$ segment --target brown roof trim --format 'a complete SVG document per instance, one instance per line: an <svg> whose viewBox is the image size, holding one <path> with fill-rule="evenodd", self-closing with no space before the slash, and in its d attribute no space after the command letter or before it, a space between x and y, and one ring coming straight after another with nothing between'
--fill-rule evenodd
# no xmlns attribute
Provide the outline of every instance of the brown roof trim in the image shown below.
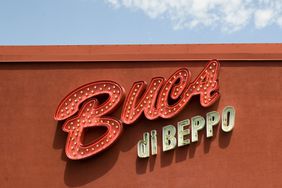
<svg viewBox="0 0 282 188"><path fill-rule="evenodd" d="M0 46L0 62L65 62L63 61L72 62L79 62L122 61L162 61L205 60L213 59L233 61L244 60L256 61L273 60L275 61L282 60L282 43L269 43L265 44L170 44L158 45L160 44L152 45L64 45L42 46Z"/></svg>

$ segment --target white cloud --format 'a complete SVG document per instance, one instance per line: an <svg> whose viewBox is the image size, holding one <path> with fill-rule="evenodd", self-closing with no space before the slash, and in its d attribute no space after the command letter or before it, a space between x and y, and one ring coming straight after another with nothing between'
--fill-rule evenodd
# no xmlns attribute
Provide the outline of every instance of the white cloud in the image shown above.
<svg viewBox="0 0 282 188"><path fill-rule="evenodd" d="M130 9L143 12L148 16L153 19L165 18L171 21L174 29L180 29L187 28L191 29L197 27L206 27L219 28L224 31L229 32L233 32L241 29L248 24L253 24L256 28L260 29L272 24L278 25L282 27L282 0L104 0L115 8L124 7Z"/></svg>
<svg viewBox="0 0 282 188"><path fill-rule="evenodd" d="M268 10L257 10L255 13L255 24L257 28L262 28L268 25L272 20L273 15L273 11L270 9Z"/></svg>

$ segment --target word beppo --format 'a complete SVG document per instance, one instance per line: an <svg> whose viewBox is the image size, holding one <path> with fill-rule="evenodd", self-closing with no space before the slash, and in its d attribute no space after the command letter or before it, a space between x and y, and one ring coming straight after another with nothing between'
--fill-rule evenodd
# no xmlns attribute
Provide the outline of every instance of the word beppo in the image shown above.
<svg viewBox="0 0 282 188"><path fill-rule="evenodd" d="M177 129L175 126L171 125L164 126L162 129L162 150L165 151L172 150L172 149L190 144L192 142L198 142L198 131L202 130L206 125L206 137L208 138L213 136L213 126L219 125L220 119L220 115L217 111L213 111L206 114L206 118L199 116L195 116L190 119L186 119L177 123ZM143 139L138 142L137 147L137 153L139 158L145 158L150 156L150 147L151 149L151 155L157 155L157 131L152 129L151 133L151 137L149 132L145 132L143 135ZM235 123L235 110L233 106L228 106L224 108L222 113L221 130L227 133L233 130ZM186 127L190 126L190 121L191 123L190 129Z"/></svg>

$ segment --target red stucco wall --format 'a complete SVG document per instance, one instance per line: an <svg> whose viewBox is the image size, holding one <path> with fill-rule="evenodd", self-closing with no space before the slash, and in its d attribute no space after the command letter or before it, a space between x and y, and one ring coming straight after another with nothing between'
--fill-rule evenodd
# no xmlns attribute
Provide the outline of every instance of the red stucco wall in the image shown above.
<svg viewBox="0 0 282 188"><path fill-rule="evenodd" d="M201 46L193 45L141 46L113 46L93 47L89 46L49 47L0 47L0 110L1 118L0 129L1 133L0 142L0 181L1 187L143 187L282 187L282 150L281 119L282 45L278 44L271 46L261 44L256 46L232 45L227 45L215 47L211 45ZM65 157L64 148L67 134L60 129L62 124L55 121L53 116L59 102L69 92L79 86L89 82L100 80L112 80L120 84L128 92L133 82L143 80L149 83L152 77L161 76L167 78L179 68L186 67L191 71L193 79L200 72L209 59L218 58L221 64L219 80L221 97L219 102L208 108L201 108L198 97L194 97L182 112L174 118L165 120L161 119L150 121L142 117L139 121L129 126L125 125L125 129L122 136L111 148L95 157L80 161L71 161ZM215 136L211 139L207 139L202 130L199 142L167 152L161 152L161 130L163 126L171 124L176 125L178 121L197 115L205 116L207 112L214 110L221 112L226 105L233 105L236 110L236 118L235 127L232 133L224 134L217 126ZM158 156L147 159L137 159L136 144L141 139L144 132L156 129L158 133ZM119 118L121 108L114 115Z"/></svg>

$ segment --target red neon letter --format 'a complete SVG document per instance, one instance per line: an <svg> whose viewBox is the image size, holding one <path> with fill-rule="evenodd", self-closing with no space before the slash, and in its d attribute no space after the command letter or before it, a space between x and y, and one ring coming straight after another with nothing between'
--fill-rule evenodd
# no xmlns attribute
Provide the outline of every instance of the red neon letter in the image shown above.
<svg viewBox="0 0 282 188"><path fill-rule="evenodd" d="M206 66L197 77L191 84L189 84L190 76L190 71L184 69L180 69L169 78L162 89L159 96L158 101L158 107L160 114L161 118L170 118L174 116L183 109L186 104L188 103L192 96L196 95L200 95L200 102L203 107L207 107L213 104L217 100L219 99L220 95L218 91L219 87L218 81L218 77L220 65L217 60L211 60ZM170 97L176 99L180 95L179 99L172 105L168 105L168 97L170 90L172 91ZM177 79L180 79L180 83L176 85L174 84ZM185 86L186 82L187 83L186 88Z"/></svg>
<svg viewBox="0 0 282 188"><path fill-rule="evenodd" d="M186 100L182 94L186 87L189 83L191 75L190 71L185 68L183 68L178 70L172 75L170 77L165 83L164 86L160 92L159 95L157 107L159 111L160 116L163 118L168 118L172 117L178 113L183 107L184 105L181 104L181 100L186 102ZM177 100L174 105L169 105L168 102L170 100Z"/></svg>
<svg viewBox="0 0 282 188"><path fill-rule="evenodd" d="M63 99L58 108L55 114L55 120L62 120L69 118L63 125L63 130L69 133L66 144L65 151L68 158L76 160L86 158L94 155L102 151L112 144L120 135L122 131L123 126L121 122L112 117L102 117L116 109L123 98L124 91L117 83L110 81L100 81L87 84L73 91ZM93 143L86 145L82 145L82 133L85 127L94 127L96 126L103 126L107 128L107 132L103 136ZM91 99L91 98L102 94L108 94L109 98L100 105L98 99ZM83 107L79 111L79 105L85 101L90 100L81 106ZM78 115L73 117L72 116L78 111Z"/></svg>
<svg viewBox="0 0 282 188"><path fill-rule="evenodd" d="M122 110L121 119L124 123L129 124L133 123L134 122L139 118L143 111L147 119L151 120L156 119L159 115L158 116L158 111L156 107L156 103L158 94L163 84L164 78L160 77L155 77L157 78L153 78L149 86L146 91L146 85L144 81L136 82L134 83L126 99ZM137 99L142 98L139 100Z"/></svg>

